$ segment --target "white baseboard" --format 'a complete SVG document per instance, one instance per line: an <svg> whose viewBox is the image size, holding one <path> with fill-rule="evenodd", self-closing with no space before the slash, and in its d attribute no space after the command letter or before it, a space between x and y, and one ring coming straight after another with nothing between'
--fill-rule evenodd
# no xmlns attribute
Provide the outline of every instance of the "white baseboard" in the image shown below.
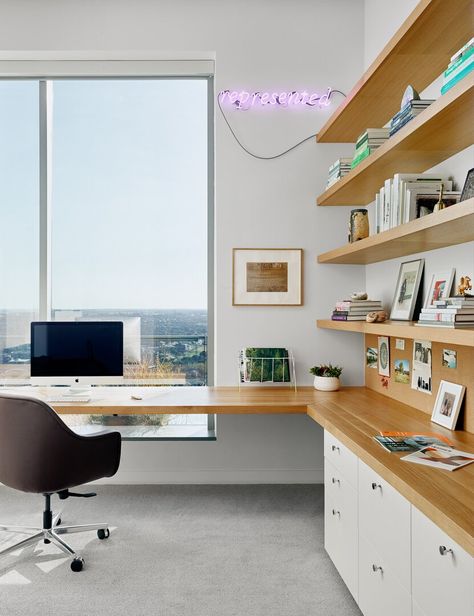
<svg viewBox="0 0 474 616"><path fill-rule="evenodd" d="M324 480L324 469L243 469L227 470L205 469L179 469L181 470L147 471L120 471L113 477L103 479L93 483L111 485L150 484L322 484Z"/></svg>

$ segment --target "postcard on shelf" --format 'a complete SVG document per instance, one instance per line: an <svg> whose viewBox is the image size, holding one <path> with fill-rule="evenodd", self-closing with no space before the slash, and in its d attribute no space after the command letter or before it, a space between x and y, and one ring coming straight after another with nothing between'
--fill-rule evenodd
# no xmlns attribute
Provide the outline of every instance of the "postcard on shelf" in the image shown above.
<svg viewBox="0 0 474 616"><path fill-rule="evenodd" d="M474 454L446 447L436 446L437 445L424 448L401 458L401 460L429 466L432 467L452 471L474 462Z"/></svg>
<svg viewBox="0 0 474 616"><path fill-rule="evenodd" d="M393 436L374 436L373 438L384 448L390 452L405 452L415 452L429 446L438 446L445 447L451 445L450 441L441 435L436 435L415 434L402 436L401 435Z"/></svg>

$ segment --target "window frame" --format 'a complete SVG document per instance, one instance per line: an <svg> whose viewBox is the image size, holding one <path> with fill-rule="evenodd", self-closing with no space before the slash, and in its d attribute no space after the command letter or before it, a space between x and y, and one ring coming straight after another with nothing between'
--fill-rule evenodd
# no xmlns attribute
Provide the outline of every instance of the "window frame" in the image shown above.
<svg viewBox="0 0 474 616"><path fill-rule="evenodd" d="M39 83L39 250L38 258L39 274L39 320L52 320L51 241L52 195L51 161L52 94L52 81L64 79L68 80L93 79L107 80L160 79L198 79L207 81L207 194L208 198L207 211L208 244L207 249L207 320L208 324L207 347L207 385L214 386L215 370L215 313L214 285L215 259L215 165L214 152L215 142L214 95L214 60L211 54L187 54L184 59L168 58L147 54L147 58L140 52L128 54L126 58L116 53L90 55L82 52L63 54L54 52L38 54L34 52L6 52L0 54L0 80L33 80ZM216 432L215 414L208 414L208 436L198 440L215 440ZM196 440L188 437L159 437L155 440Z"/></svg>

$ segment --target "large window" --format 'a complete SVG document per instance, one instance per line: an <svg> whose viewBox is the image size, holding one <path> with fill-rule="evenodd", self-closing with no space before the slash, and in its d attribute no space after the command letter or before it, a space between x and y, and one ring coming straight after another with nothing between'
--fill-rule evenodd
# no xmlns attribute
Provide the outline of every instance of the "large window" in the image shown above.
<svg viewBox="0 0 474 616"><path fill-rule="evenodd" d="M0 81L0 158L1 198L0 223L2 230L0 284L0 378L10 382L28 377L29 321L38 317L59 320L122 320L124 324L124 372L126 385L206 385L209 381L209 344L208 281L209 226L209 86L207 78L94 79ZM124 424L121 429L126 437L201 437L209 428L207 415L137 417L70 417L69 422L87 432L96 424ZM49 228L40 230L38 211L45 213Z"/></svg>

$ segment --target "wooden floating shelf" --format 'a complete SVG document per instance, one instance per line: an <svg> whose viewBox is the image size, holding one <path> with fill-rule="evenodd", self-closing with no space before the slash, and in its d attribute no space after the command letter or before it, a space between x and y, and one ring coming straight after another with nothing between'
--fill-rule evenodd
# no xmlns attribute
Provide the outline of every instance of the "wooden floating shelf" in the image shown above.
<svg viewBox="0 0 474 616"><path fill-rule="evenodd" d="M368 323L364 321L333 321L327 318L327 320L317 320L317 328L329 329L367 334L381 335L402 338L416 339L474 347L474 330L464 329L453 329L442 327L416 327L414 322L388 321L381 323Z"/></svg>
<svg viewBox="0 0 474 616"><path fill-rule="evenodd" d="M472 37L472 0L422 0L416 7L354 87L343 102L320 130L316 140L320 142L355 142L357 138L366 128L383 126L397 111L406 85L411 84L420 92L438 77L447 67L450 57Z"/></svg>
<svg viewBox="0 0 474 616"><path fill-rule="evenodd" d="M318 197L317 204L321 206L350 205L365 205L373 201L377 192L387 179L398 173L421 173L471 145L474 141L474 71L438 99L347 174Z"/></svg>
<svg viewBox="0 0 474 616"><path fill-rule="evenodd" d="M440 211L380 233L351 244L320 254L317 259L319 263L352 264L368 264L408 255L472 241L474 240L474 197L463 202Z"/></svg>

